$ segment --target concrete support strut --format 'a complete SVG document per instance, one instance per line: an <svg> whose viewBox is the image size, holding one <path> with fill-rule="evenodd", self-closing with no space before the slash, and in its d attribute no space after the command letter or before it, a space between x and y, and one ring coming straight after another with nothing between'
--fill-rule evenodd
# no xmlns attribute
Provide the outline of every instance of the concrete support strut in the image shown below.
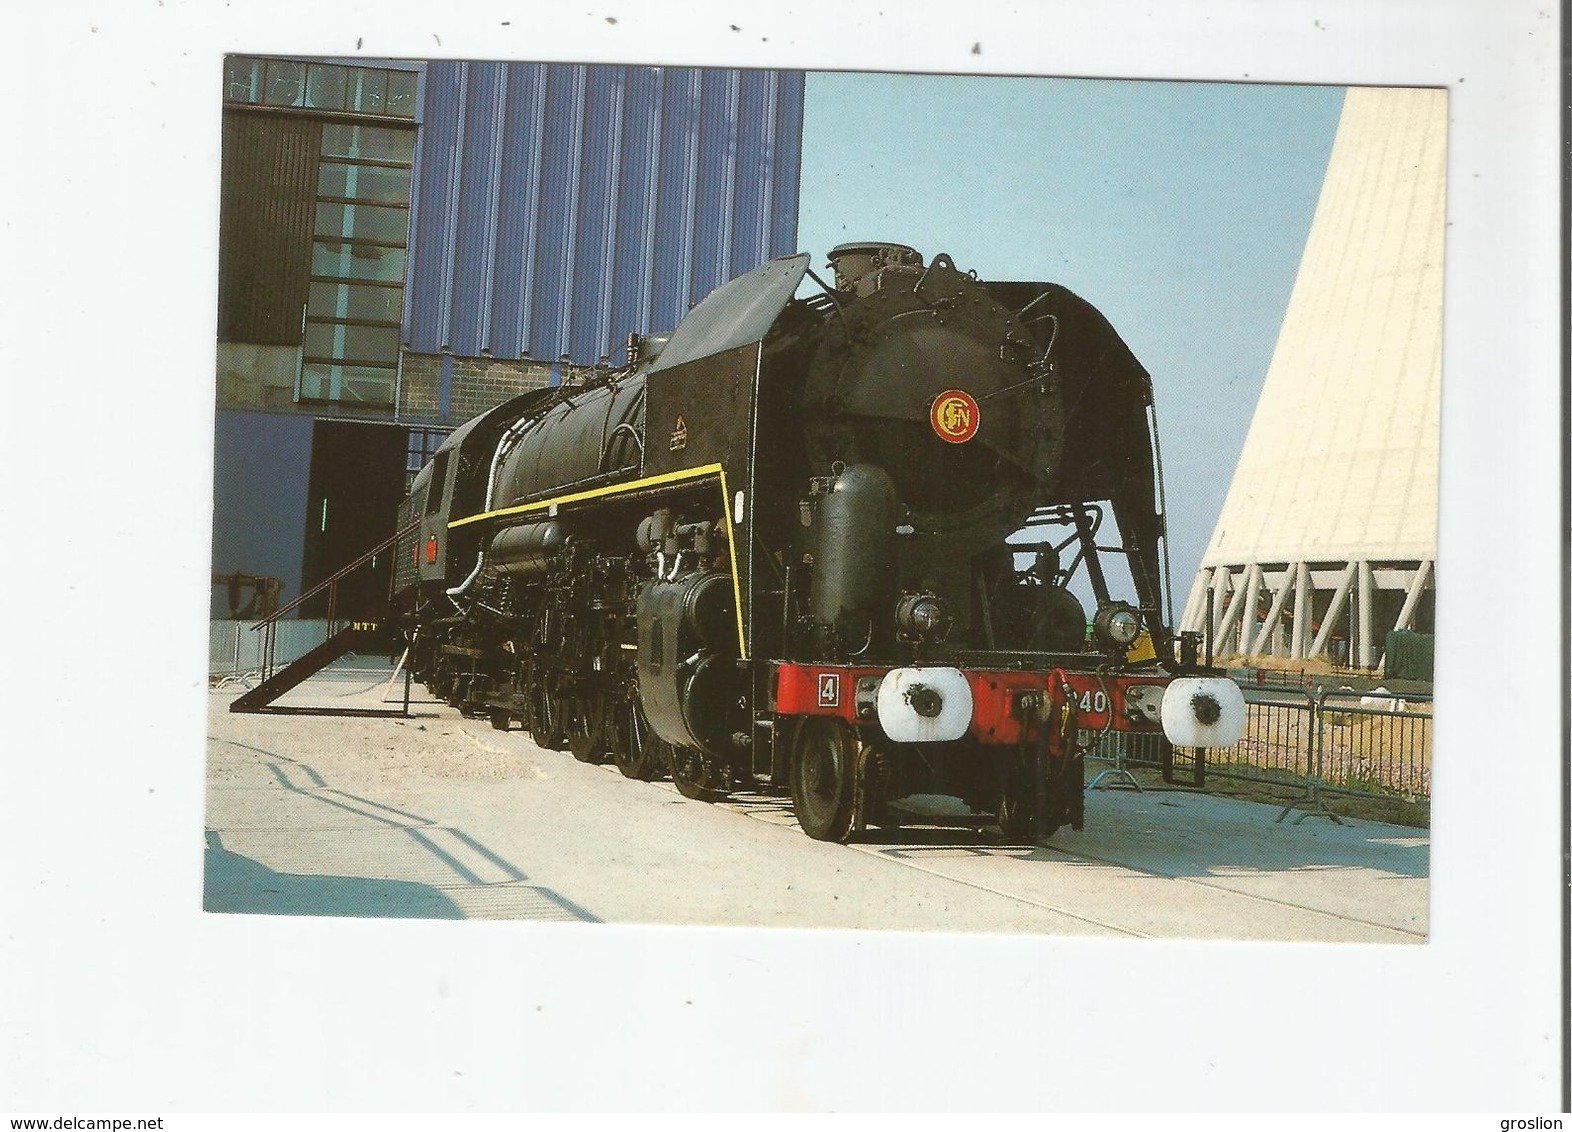
<svg viewBox="0 0 1572 1132"><path fill-rule="evenodd" d="M1268 655L1268 645L1275 640L1277 629L1288 598L1295 589L1295 584L1298 577L1298 564L1290 564L1284 571L1281 582L1274 595L1273 601L1266 618L1248 651L1254 655Z"/></svg>
<svg viewBox="0 0 1572 1132"><path fill-rule="evenodd" d="M1368 561L1359 561L1357 565L1358 593L1357 634L1357 663L1360 668L1369 669L1374 665L1377 653L1373 639L1374 631L1374 600L1375 590L1373 572Z"/></svg>
<svg viewBox="0 0 1572 1132"><path fill-rule="evenodd" d="M1326 657L1333 637L1348 637L1347 664L1370 671L1383 665L1386 632L1411 629L1427 620L1419 615L1422 600L1434 587L1434 560L1321 562L1314 571L1310 562L1271 562L1205 567L1196 574L1181 627L1192 632L1207 627L1207 597L1211 593L1211 631L1216 654L1223 657L1282 656L1295 661ZM1393 620L1382 596L1404 593L1401 609ZM1256 621L1261 595L1270 594L1270 603L1263 620ZM1312 630L1319 610L1319 624Z"/></svg>
<svg viewBox="0 0 1572 1132"><path fill-rule="evenodd" d="M1395 630L1407 630L1412 628L1414 616L1421 598L1429 584L1433 572L1434 564L1431 560L1421 562L1413 580L1409 587L1394 627Z"/></svg>
<svg viewBox="0 0 1572 1132"><path fill-rule="evenodd" d="M1331 635L1342 613L1355 580L1357 564L1351 562L1344 569L1318 632L1310 648L1310 656L1324 655Z"/></svg>
<svg viewBox="0 0 1572 1132"><path fill-rule="evenodd" d="M1305 659L1307 655L1307 644L1311 613L1311 582L1308 562L1298 562L1296 566L1297 581L1295 587L1294 625L1290 653L1291 659Z"/></svg>

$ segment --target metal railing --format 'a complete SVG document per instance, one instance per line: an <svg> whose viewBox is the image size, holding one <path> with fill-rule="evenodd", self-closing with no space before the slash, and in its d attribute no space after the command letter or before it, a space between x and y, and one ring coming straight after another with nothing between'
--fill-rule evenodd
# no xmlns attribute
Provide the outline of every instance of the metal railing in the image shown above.
<svg viewBox="0 0 1572 1132"><path fill-rule="evenodd" d="M1322 794L1392 797L1413 800L1430 798L1432 703L1429 695L1354 692L1340 689L1322 689L1315 699L1317 721L1314 764L1306 779L1304 796L1285 807L1278 821L1298 805L1308 807L1296 822L1311 814L1338 818L1325 809Z"/></svg>
<svg viewBox="0 0 1572 1132"><path fill-rule="evenodd" d="M252 687L261 681L265 641L261 635L249 632L249 622L236 620L212 620L209 624L209 677L216 681L236 680ZM276 627L275 664L285 665L302 656L323 643L328 637L326 620L301 618L280 622Z"/></svg>
<svg viewBox="0 0 1572 1132"><path fill-rule="evenodd" d="M279 608L272 615L257 622L250 627L252 631L263 630L261 674L263 681L270 679L277 665L277 641L279 621L319 593L327 591L326 638L331 638L340 627L337 615L337 588L339 582L405 537L418 529L422 520L416 519L309 589ZM391 603L393 580L397 573L396 569L390 570L388 599Z"/></svg>
<svg viewBox="0 0 1572 1132"><path fill-rule="evenodd" d="M1209 776L1299 792L1278 820L1295 808L1305 808L1306 814L1334 818L1324 805L1324 795L1416 801L1429 800L1432 732L1431 698L1428 694L1367 692L1325 688L1316 693L1294 686L1245 686L1247 719L1241 739L1233 746L1202 751L1168 748L1160 735L1109 734L1088 756L1108 763L1116 774L1127 766L1162 768L1166 776L1178 780L1178 772L1189 773L1189 784L1203 786ZM1116 775L1105 772L1092 780L1093 785Z"/></svg>

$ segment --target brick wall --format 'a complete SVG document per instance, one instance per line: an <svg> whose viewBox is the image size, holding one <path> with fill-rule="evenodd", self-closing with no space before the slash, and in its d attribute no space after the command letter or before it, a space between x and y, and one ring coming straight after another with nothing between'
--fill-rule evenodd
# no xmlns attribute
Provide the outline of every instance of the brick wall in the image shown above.
<svg viewBox="0 0 1572 1132"><path fill-rule="evenodd" d="M401 359L399 418L435 421L439 418L440 357L405 352Z"/></svg>
<svg viewBox="0 0 1572 1132"><path fill-rule="evenodd" d="M445 421L441 417L441 356L405 351L403 361L399 415L400 419L425 420L448 424L459 424L521 393L544 387L550 383L550 366L544 363L483 358L453 357L450 411Z"/></svg>

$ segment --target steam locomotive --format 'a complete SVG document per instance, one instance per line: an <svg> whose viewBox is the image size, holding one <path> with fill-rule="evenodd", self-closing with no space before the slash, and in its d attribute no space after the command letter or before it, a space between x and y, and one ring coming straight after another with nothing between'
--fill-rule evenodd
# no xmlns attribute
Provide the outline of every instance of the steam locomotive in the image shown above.
<svg viewBox="0 0 1572 1132"><path fill-rule="evenodd" d="M1037 838L1083 822L1084 756L1113 733L1162 734L1179 746L1230 744L1244 721L1240 689L1198 663L1194 639L1176 639L1167 623L1150 377L1095 307L1055 283L982 281L941 253L929 261L906 245L857 242L830 252L831 282L812 272L806 253L773 261L716 289L665 336L630 336L628 365L513 398L456 429L417 476L401 510L393 595L413 674L437 696L504 729L519 722L539 744L646 779L668 773L685 797L715 801L736 790L789 791L800 828L821 841L932 818L935 797L952 820ZM799 299L806 277L820 290Z"/></svg>

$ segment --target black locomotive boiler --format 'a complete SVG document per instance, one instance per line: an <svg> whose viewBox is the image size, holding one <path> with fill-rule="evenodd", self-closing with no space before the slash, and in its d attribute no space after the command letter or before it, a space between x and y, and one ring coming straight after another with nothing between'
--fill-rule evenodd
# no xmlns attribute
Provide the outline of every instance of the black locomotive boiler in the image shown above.
<svg viewBox="0 0 1572 1132"><path fill-rule="evenodd" d="M833 280L807 299L795 297L810 269L805 253L773 261L716 289L665 336L629 339L629 365L514 398L456 429L416 478L401 513L394 600L415 677L449 703L593 763L611 759L631 778L669 773L684 796L714 801L735 790L789 790L800 827L815 839L843 840L862 827L923 820L943 798L951 821L996 825L1012 838L1081 825L1084 754L1111 733L1163 733L1182 746L1232 743L1244 718L1238 687L1196 665L1194 642L1175 640L1164 614L1163 535L1154 460L1150 377L1097 309L1055 283L981 281L940 253L929 262L905 245L863 242L830 253Z"/></svg>

